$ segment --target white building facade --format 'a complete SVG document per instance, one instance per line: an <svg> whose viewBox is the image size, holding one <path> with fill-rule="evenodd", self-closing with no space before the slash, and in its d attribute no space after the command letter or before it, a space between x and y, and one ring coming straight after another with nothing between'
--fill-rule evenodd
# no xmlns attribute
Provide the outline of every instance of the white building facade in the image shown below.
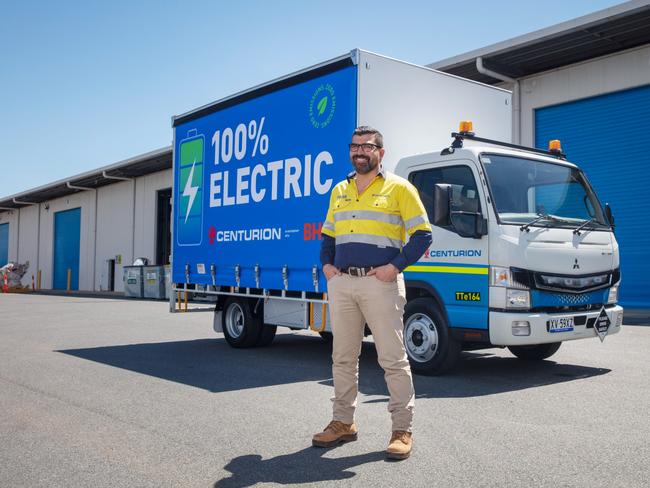
<svg viewBox="0 0 650 488"><path fill-rule="evenodd" d="M171 162L171 147L125 161L0 200L0 225L6 224L8 228L6 261L20 263L29 262L29 267L22 281L24 286L31 286L32 279L44 289L68 289L68 272L70 268L70 290L105 291L123 291L123 266L131 264L136 257L145 257L152 264L168 264L169 258L170 206L161 212L161 203L170 202L172 181ZM59 252L68 254L79 264L61 268ZM56 234L73 234L72 244L59 245ZM63 225L58 217L68 213L73 219L72 226L67 223Z"/></svg>

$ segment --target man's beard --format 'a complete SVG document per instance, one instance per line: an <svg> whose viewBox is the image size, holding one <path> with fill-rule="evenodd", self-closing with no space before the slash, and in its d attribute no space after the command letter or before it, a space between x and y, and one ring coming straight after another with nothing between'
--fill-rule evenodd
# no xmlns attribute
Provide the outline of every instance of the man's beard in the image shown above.
<svg viewBox="0 0 650 488"><path fill-rule="evenodd" d="M357 173L363 175L367 174L372 171L377 167L377 164L372 162L371 158L360 156L356 156L358 157L353 158L353 164Z"/></svg>

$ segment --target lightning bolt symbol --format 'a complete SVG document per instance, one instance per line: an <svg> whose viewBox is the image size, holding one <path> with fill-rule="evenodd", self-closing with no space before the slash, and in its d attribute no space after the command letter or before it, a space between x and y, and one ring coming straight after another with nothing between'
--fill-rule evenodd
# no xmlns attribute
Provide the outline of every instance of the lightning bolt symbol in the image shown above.
<svg viewBox="0 0 650 488"><path fill-rule="evenodd" d="M191 168L190 173L183 191L182 195L189 197L189 200L186 213L185 219L185 223L187 222L190 212L198 190L198 186L192 186L193 179L193 175L195 167L196 159L195 159Z"/></svg>

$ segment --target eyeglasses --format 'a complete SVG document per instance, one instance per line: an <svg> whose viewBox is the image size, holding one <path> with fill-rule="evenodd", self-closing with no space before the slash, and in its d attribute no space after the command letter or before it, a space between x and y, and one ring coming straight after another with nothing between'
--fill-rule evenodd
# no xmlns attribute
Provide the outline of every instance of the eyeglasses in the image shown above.
<svg viewBox="0 0 650 488"><path fill-rule="evenodd" d="M366 153L372 152L373 150L381 148L381 146L369 143L358 144L354 143L350 143L349 146L349 150L352 152L356 152L360 150L361 150Z"/></svg>

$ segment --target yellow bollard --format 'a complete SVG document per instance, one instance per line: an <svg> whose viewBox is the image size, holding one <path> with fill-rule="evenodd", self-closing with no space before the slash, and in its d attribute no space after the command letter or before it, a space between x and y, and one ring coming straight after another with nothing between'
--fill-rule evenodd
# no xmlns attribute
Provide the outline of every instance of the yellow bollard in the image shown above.
<svg viewBox="0 0 650 488"><path fill-rule="evenodd" d="M37 289L41 290L41 270L38 270L37 275Z"/></svg>
<svg viewBox="0 0 650 488"><path fill-rule="evenodd" d="M177 306L179 311L182 311L181 306L181 292L179 291L177 291Z"/></svg>
<svg viewBox="0 0 650 488"><path fill-rule="evenodd" d="M188 310L188 294L187 289L184 294L184 311L187 312Z"/></svg>
<svg viewBox="0 0 650 488"><path fill-rule="evenodd" d="M68 293L70 291L71 281L71 269L68 269L67 272L67 289Z"/></svg>

